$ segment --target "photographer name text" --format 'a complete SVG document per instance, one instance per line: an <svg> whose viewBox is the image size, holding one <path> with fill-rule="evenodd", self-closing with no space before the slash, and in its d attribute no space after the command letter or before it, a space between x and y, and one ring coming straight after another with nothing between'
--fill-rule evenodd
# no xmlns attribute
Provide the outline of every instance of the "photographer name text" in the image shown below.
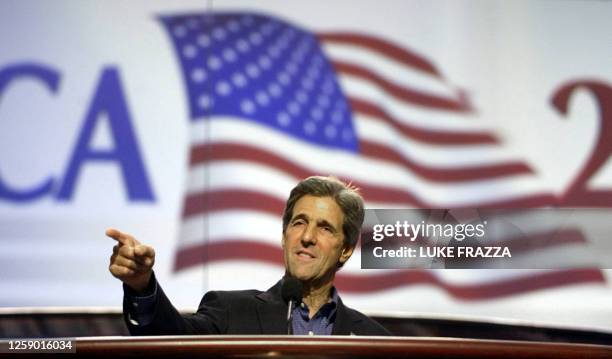
<svg viewBox="0 0 612 359"><path fill-rule="evenodd" d="M506 246L481 246L477 247L461 246L457 247L441 246L434 246L432 247L402 247L395 249L385 249L382 247L375 247L373 250L374 257L381 258L512 258L510 249Z"/></svg>

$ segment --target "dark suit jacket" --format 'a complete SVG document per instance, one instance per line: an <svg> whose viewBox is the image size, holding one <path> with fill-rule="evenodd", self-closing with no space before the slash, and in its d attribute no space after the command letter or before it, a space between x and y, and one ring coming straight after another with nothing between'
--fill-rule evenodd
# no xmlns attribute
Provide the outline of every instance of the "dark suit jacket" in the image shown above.
<svg viewBox="0 0 612 359"><path fill-rule="evenodd" d="M131 323L129 319L130 301L124 295L123 311L125 321L129 330L132 335L193 335L206 334L281 335L287 333L286 313L288 308L281 296L281 281L265 292L255 290L233 291L210 291L203 296L196 314L181 316L173 306L159 285L157 286L156 303L153 319L150 324L143 326L138 326ZM339 298L332 335L352 335L385 336L392 335L384 327L361 313L345 306Z"/></svg>

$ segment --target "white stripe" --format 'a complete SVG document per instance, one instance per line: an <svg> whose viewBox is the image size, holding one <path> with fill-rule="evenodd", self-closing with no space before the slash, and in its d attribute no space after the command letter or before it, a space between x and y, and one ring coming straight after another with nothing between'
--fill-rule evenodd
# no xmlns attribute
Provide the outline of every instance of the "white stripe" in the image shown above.
<svg viewBox="0 0 612 359"><path fill-rule="evenodd" d="M349 75L339 75L339 81L345 94L350 97L358 99L362 99L375 104L384 109L387 113L401 122L426 129L437 130L445 130L461 132L474 131L492 131L491 127L483 121L478 121L478 115L473 113L461 113L451 112L433 108L428 108L407 103L395 98L375 84L370 81Z"/></svg>
<svg viewBox="0 0 612 359"><path fill-rule="evenodd" d="M240 239L279 246L282 229L281 214L273 215L257 211L241 210L225 210L204 215L197 215L184 220L181 227L180 246L184 248L201 243L205 237L209 243L220 243L228 239ZM513 253L513 260L505 260L500 264L512 268L531 268L535 266L539 268L600 267L606 262L599 257L598 253L606 253L610 251L599 251L597 246L580 243L567 244L544 247ZM536 220L526 222L520 229L521 235L529 236L530 234L560 228L558 223ZM498 240L511 240L516 233L505 233L499 238L490 235L485 238L489 245L496 245ZM355 266L355 260L345 268L351 272L360 268ZM358 259L361 251L357 249L354 254ZM282 201L284 195L279 192L278 197ZM536 226L528 226L534 222ZM499 279L499 272L495 277ZM486 265L491 265L490 260Z"/></svg>
<svg viewBox="0 0 612 359"><path fill-rule="evenodd" d="M41 315L39 314L47 315L51 314L52 315L76 314L83 315L112 314L122 314L122 307L116 306L76 306L72 307L58 306L48 306L46 307L0 307L0 315L6 315L17 314L21 315L25 314L34 315Z"/></svg>
<svg viewBox="0 0 612 359"><path fill-rule="evenodd" d="M501 281L527 279L548 273L554 272L556 270L538 269L498 269L494 270L484 269L456 269L452 270L442 269L431 269L426 271L443 282L454 285L470 286L489 285L497 283ZM370 276L378 276L386 273L390 274L403 271L401 270L373 269L363 269L359 268L359 257L357 253L352 256L344 267L340 270L339 274L354 275L361 276L366 282ZM232 260L217 262L206 265L209 270L211 280L215 277L212 273L217 267L226 267L226 270L233 273L240 272L240 266L244 267L252 268L255 264L282 270L277 266L259 262L250 262L246 259L240 261ZM237 288L240 289L251 288L255 285L252 282ZM215 286L214 289L222 289ZM376 292L372 292L369 294L376 294Z"/></svg>
<svg viewBox="0 0 612 359"><path fill-rule="evenodd" d="M410 311L397 311L392 307L388 307L384 310L376 309L368 311L362 311L365 315L377 317L388 317L404 319L411 318L432 320L430 319L460 321L477 323L488 323L506 325L537 327L552 327L560 329L572 330L588 330L586 331L600 330L608 332L612 335L612 328L594 328L591 321L588 326L582 325L577 325L577 323L563 318L568 324L564 325L551 321L549 317L546 322L536 320L525 313L521 308L525 308L525 305L515 305L517 309L511 310L504 306L499 306L508 313L521 313L525 319L517 319L505 317L499 317L494 315L489 312L483 313L482 309L475 313L467 314L455 314L461 309L456 309L452 312L446 313L440 311L436 312L419 312L414 310L414 306ZM596 293L598 288L595 284L582 285ZM546 304L556 300L547 301L540 299L535 302L542 306L546 306ZM470 305L456 301L453 306L464 306L468 307ZM583 298L589 296L584 294L584 289L579 293ZM445 311L449 311L450 306L443 306ZM422 296L415 295L413 291L412 297L422 298ZM573 309L573 303L570 303L569 311ZM538 311L532 304L531 309ZM558 291L560 289L555 289L550 292ZM472 305L478 308L478 304ZM395 300L401 300L401 297ZM359 298L363 300L366 298ZM579 318L583 320L586 318Z"/></svg>
<svg viewBox="0 0 612 359"><path fill-rule="evenodd" d="M568 209L543 209L538 209L504 210L499 211L495 210L483 210L482 215L488 218L488 230L495 230L495 226L499 226L500 235L504 236L512 230L511 234L526 233L538 233L551 231L574 229L586 232L598 229L598 225L603 227L603 223L607 223L606 220L611 215L605 210L600 211L589 209L578 210ZM453 215L454 211L450 210L450 215Z"/></svg>
<svg viewBox="0 0 612 359"><path fill-rule="evenodd" d="M426 318L447 315L459 315L482 316L485 312L487 316L486 321L491 321L492 317L503 318L504 322L511 318L522 321L522 325L557 327L562 325L568 328L594 330L601 328L608 332L612 332L609 310L610 295L608 288L599 283L583 283L564 287L550 288L499 298L475 301L467 301L459 300L432 286L408 286L385 291L383 295L376 292L365 294L356 294L340 293L344 302L348 305L362 311L380 311L380 308L386 308L388 314L392 311L403 317L411 317L410 312L422 312Z"/></svg>
<svg viewBox="0 0 612 359"><path fill-rule="evenodd" d="M204 227L200 222L206 219L202 216L191 218L183 223L182 234L179 247L183 248L204 243L206 237L206 243L222 243L229 239L242 239L248 242L259 243L266 243L280 248L282 233L279 229L281 221L270 216L259 222L266 215L255 212L249 212L233 211L213 214L208 217L208 226ZM606 261L597 254L595 249L581 244L567 244L562 246L544 247L529 251L523 251L511 253L512 257L501 260L493 259L481 262L487 269L495 268L494 264L499 263L499 269L519 269L546 268L551 269L574 268L595 268L604 266ZM345 269L347 273L365 275L359 265L360 251L356 250L354 254L354 259L349 262ZM428 266L432 260L424 258L411 260L412 263ZM495 274L492 281L499 280L500 276ZM210 233L206 235L205 228L209 228ZM510 273L508 277L513 277L517 274ZM474 263L474 269L478 269L478 264ZM469 277L469 281L474 281L474 277ZM241 226L236 226L237 222Z"/></svg>
<svg viewBox="0 0 612 359"><path fill-rule="evenodd" d="M256 288L260 290L265 290L275 284L283 275L284 269L276 265L254 261L232 261L213 262L207 266L209 275L209 288L216 290L242 290Z"/></svg>
<svg viewBox="0 0 612 359"><path fill-rule="evenodd" d="M512 259L495 260L491 259L486 262L483 261L483 266L488 268L495 269L492 263L499 263L499 269L515 268L520 269L522 268L527 269L535 268L552 270L561 269L597 268L602 267L604 261L590 248L578 243L579 244L567 244L560 246L543 247L536 249L512 253Z"/></svg>
<svg viewBox="0 0 612 359"><path fill-rule="evenodd" d="M217 117L209 123L211 132L208 137L215 142L230 142L255 146L272 152L296 164L323 174L330 174L377 186L399 189L410 189L419 198L425 198L434 206L447 207L468 206L488 201L502 200L524 195L547 192L547 188L532 175L522 175L503 178L454 183L433 183L419 178L399 165L364 158L358 155L341 150L331 150L296 140L277 131L248 121L226 117ZM204 131L193 129L206 121L196 121L192 126L193 142L197 144L204 140L196 137ZM253 175L253 182L260 183L273 174L264 169L258 176ZM279 152L280 147L283 151Z"/></svg>
<svg viewBox="0 0 612 359"><path fill-rule="evenodd" d="M445 269L428 270L435 276L440 278L442 281L459 285L467 285L478 284L482 285L491 284L503 280L510 280L520 278L525 278L542 274L547 272L549 270L535 269L526 270L524 269L498 269L494 271L484 269L455 269L451 270Z"/></svg>
<svg viewBox="0 0 612 359"><path fill-rule="evenodd" d="M330 174L350 178L355 181L362 181L371 185L382 186L400 190L411 189L417 198L424 197L436 207L457 207L463 204L473 204L482 201L511 197L511 194L524 194L525 190L517 187L521 186L537 189L535 181L524 176L518 176L513 179L480 181L452 184L437 184L419 180L407 171L400 171L392 165L381 163L373 163L361 164L361 170L370 170L377 174L376 178L369 177L367 172L354 172L355 159L348 160L339 159L328 161L324 164L320 161L316 164L320 174ZM263 193L273 194L267 183L286 182L287 174L279 174L277 170L268 171L266 167L260 166L261 170L253 168L249 170L252 174L250 180L239 175L242 170L250 166L250 162L228 161L219 161L211 163L199 165L193 168L197 173L202 171L213 174L219 172L218 168L223 168L222 173L233 173L237 175L227 176L223 181L223 176L215 177L220 180L199 183L195 181L190 181L189 193L195 193L207 190L235 189L238 185L246 190L258 191L261 187ZM350 162L346 167L333 164L344 162ZM287 195L288 191L284 191L278 198L283 198ZM293 185L300 179L294 178Z"/></svg>
<svg viewBox="0 0 612 359"><path fill-rule="evenodd" d="M180 242L181 246L187 246L200 244L204 242L205 237L209 243L217 243L229 239L237 239L254 241L259 243L263 242L268 244L280 246L282 235L282 213L274 215L257 211L245 210L226 210L228 211L214 212L203 215L192 216L184 220L181 225Z"/></svg>
<svg viewBox="0 0 612 359"><path fill-rule="evenodd" d="M199 164L192 167L188 170L187 189L187 193L196 193L204 190L207 185L209 188L222 189L251 188L256 183L256 191L274 196L280 193L288 194L293 187L300 179L273 167L247 161L248 160L224 160L203 164ZM422 186L427 186L430 190L435 191L446 188L450 186L464 187L465 189L466 184L437 184L425 181L422 181ZM403 188L394 183L392 185L396 188ZM392 167L397 165L391 164L388 166ZM327 172L320 172L325 175ZM382 161L377 163L384 164Z"/></svg>
<svg viewBox="0 0 612 359"><path fill-rule="evenodd" d="M353 64L363 67L377 74L386 80L399 86L407 87L424 93L446 98L452 99L456 98L456 91L447 83L442 79L418 69L399 62L394 59L369 49L356 44L340 44L331 42L323 44L324 52L328 54L331 59Z"/></svg>
<svg viewBox="0 0 612 359"><path fill-rule="evenodd" d="M224 161L205 165L204 164L193 166L188 172L188 180L187 193L195 193L200 192L207 187L218 189L233 189L240 188L249 189L253 186L256 191L273 196L277 196L286 197L299 179L294 178L286 173L271 167L245 161Z"/></svg>
<svg viewBox="0 0 612 359"><path fill-rule="evenodd" d="M408 209L415 208L417 207L412 207L404 204L398 203L379 202L375 201L366 201L365 204L366 209Z"/></svg>
<svg viewBox="0 0 612 359"><path fill-rule="evenodd" d="M395 149L411 161L429 166L451 168L498 163L517 160L517 156L511 153L507 148L497 145L463 145L459 146L447 145L436 145L421 143L403 135L395 130L389 125L365 115L357 114L355 123L360 138Z"/></svg>

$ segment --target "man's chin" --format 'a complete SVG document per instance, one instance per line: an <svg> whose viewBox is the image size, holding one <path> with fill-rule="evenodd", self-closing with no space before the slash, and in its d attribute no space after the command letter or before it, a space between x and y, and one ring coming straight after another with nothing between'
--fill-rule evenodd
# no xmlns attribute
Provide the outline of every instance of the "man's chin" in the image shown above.
<svg viewBox="0 0 612 359"><path fill-rule="evenodd" d="M314 278L313 274L299 271L294 271L289 273L291 277L295 278L303 282L309 282L313 280Z"/></svg>
<svg viewBox="0 0 612 359"><path fill-rule="evenodd" d="M303 274L292 274L292 278L293 277L301 281L306 282L310 281L313 279L311 275Z"/></svg>

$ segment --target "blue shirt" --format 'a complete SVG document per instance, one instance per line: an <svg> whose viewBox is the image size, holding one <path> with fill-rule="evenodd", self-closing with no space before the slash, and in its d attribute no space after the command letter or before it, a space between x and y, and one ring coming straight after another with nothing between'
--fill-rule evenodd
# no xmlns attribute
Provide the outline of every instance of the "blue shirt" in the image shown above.
<svg viewBox="0 0 612 359"><path fill-rule="evenodd" d="M292 327L294 335L331 335L333 329L338 301L338 295L335 287L332 287L331 292L331 299L328 303L324 304L312 318L309 318L309 307L303 302L292 311Z"/></svg>

